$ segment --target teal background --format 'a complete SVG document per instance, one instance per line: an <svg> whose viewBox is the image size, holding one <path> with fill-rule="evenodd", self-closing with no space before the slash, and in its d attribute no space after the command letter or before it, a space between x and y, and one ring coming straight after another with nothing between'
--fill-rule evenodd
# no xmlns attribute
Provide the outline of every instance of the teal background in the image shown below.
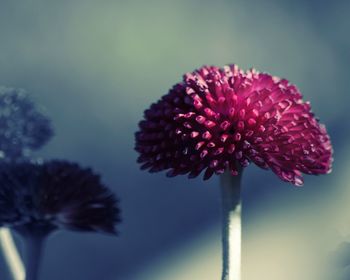
<svg viewBox="0 0 350 280"><path fill-rule="evenodd" d="M200 179L190 180L183 177L168 179L163 173L151 174L140 171L136 161L137 154L133 151L135 130L145 108L165 94L172 85L180 81L182 74L206 64L221 65L234 62L244 69L252 67L288 79L299 87L305 99L310 101L314 112L328 128L335 151L334 171L329 175L316 177L307 176L303 189L282 182L273 174L251 166L244 173L243 271L246 280L269 279L330 280L326 273L346 280L347 271L333 271L328 257L342 242L350 240L349 181L350 146L349 141L349 53L350 1L285 1L221 0L215 1L117 0L63 0L59 1L37 0L0 0L0 85L24 88L33 94L36 101L45 106L54 123L56 136L38 155L48 158L68 159L94 168L120 197L124 221L120 228L120 238L107 237L99 234L57 233L48 241L42 271L42 279L127 280L169 280L218 279L220 274L220 201L217 177L205 183ZM0 257L0 279L10 279Z"/></svg>

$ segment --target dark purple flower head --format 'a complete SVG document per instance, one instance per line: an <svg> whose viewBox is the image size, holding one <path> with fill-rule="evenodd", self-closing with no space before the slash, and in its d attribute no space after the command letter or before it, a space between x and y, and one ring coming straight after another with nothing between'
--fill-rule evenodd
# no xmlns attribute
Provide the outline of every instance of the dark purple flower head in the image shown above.
<svg viewBox="0 0 350 280"><path fill-rule="evenodd" d="M169 169L168 176L172 176L189 173L189 177L196 177L204 170L204 179L210 178L214 173L221 174L227 169L236 176L238 165L245 167L251 162L265 169L271 168L282 180L298 185L303 185L302 174L321 174L331 172L332 148L329 137L324 126L318 122L311 111L310 103L302 101L302 96L297 88L286 80L253 70L243 72L235 64L222 68L205 66L191 73L185 74L181 83L177 84L157 102L145 111L144 120L139 123L140 130L136 134L136 149L140 154L138 161L143 164L142 168L154 172Z"/></svg>
<svg viewBox="0 0 350 280"><path fill-rule="evenodd" d="M22 158L28 151L37 149L43 146L52 136L53 132L50 120L45 115L33 102L27 94L23 90L10 88L0 87L0 157L10 161Z"/></svg>
<svg viewBox="0 0 350 280"><path fill-rule="evenodd" d="M15 164L4 164L0 165L0 226L7 226L15 229L28 230L42 228L48 229L49 231L57 228L81 231L93 231L109 233L115 233L115 226L120 220L116 197L100 182L100 177L94 174L91 169L83 169L77 164L64 161L50 161L42 164L24 162Z"/></svg>

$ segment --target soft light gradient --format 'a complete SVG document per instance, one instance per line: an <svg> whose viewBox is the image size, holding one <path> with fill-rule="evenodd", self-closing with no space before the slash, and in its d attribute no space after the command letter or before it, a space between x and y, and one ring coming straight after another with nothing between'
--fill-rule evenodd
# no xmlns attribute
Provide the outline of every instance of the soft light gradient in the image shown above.
<svg viewBox="0 0 350 280"><path fill-rule="evenodd" d="M181 74L207 64L220 65L236 63L245 69L252 67L287 78L299 87L306 100L310 100L315 113L327 127L335 150L333 172L326 176L306 176L303 188L297 188L282 182L271 173L249 165L243 177L243 280L268 279L337 280L328 265L328 255L350 236L349 203L350 182L349 173L350 144L348 118L349 95L348 74L350 39L349 1L317 1L189 0L112 1L72 0L53 1L41 0L1 0L0 5L0 84L9 87L22 87L32 94L38 102L46 107L55 127L56 137L38 154L47 158L58 158L76 161L101 173L106 184L116 191L121 200L123 220L119 238L96 235L61 232L52 237L46 251L42 269L42 279L58 280L95 279L118 280L169 280L218 279L221 273L220 230L220 192L217 178L204 183L198 179L190 181L185 178L166 179L164 174L150 174L140 171L133 148L135 131L144 109L166 92L175 83L181 80ZM0 255L0 280L10 280L9 275Z"/></svg>

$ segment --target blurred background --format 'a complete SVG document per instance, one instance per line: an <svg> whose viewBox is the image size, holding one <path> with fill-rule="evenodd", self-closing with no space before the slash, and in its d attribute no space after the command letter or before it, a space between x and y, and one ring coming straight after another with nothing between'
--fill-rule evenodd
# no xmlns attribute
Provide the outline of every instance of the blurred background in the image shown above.
<svg viewBox="0 0 350 280"><path fill-rule="evenodd" d="M120 198L124 221L118 238L96 234L58 233L48 241L42 271L42 279L64 280L176 280L219 279L221 273L220 198L217 177L205 183L201 179L189 180L184 177L168 179L164 173L150 174L139 170L134 149L134 133L145 108L165 94L172 85L180 81L182 74L206 64L221 65L236 63L244 69L251 67L287 78L299 87L305 99L311 101L314 112L328 128L335 151L333 171L329 176L306 177L304 188L297 188L281 181L272 173L250 166L243 176L243 280L267 279L272 280L309 280L350 279L350 269L334 265L334 255L350 241L350 186L349 89L350 38L347 34L350 26L350 2L345 0L332 1L242 0L180 0L176 1L158 0L143 1L139 0L64 0L58 1L36 0L0 0L0 85L23 88L32 94L37 102L45 107L55 126L56 136L38 155L47 158L69 159L91 167L102 175L103 181L115 191ZM0 280L9 280L8 273L0 254Z"/></svg>

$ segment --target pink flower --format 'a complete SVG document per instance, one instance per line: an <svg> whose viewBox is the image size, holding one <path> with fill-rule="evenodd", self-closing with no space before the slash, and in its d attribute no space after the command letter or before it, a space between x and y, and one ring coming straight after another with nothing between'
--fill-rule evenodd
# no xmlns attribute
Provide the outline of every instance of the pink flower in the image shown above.
<svg viewBox="0 0 350 280"><path fill-rule="evenodd" d="M191 73L185 74L182 82L177 84L160 100L145 111L144 120L139 123L140 130L136 134L136 149L140 154L138 162L143 163L142 169L148 169L153 172L169 169L168 176L174 176L188 173L190 178L196 177L204 170L204 179L210 178L214 173L221 174L227 169L235 176L238 172L238 165L245 167L251 162L265 169L271 168L282 180L298 185L303 185L302 174L322 174L330 172L332 160L332 146L324 125L318 123L308 102L303 102L302 96L297 88L286 80L253 70L244 72L235 65L222 67L205 66Z"/></svg>

